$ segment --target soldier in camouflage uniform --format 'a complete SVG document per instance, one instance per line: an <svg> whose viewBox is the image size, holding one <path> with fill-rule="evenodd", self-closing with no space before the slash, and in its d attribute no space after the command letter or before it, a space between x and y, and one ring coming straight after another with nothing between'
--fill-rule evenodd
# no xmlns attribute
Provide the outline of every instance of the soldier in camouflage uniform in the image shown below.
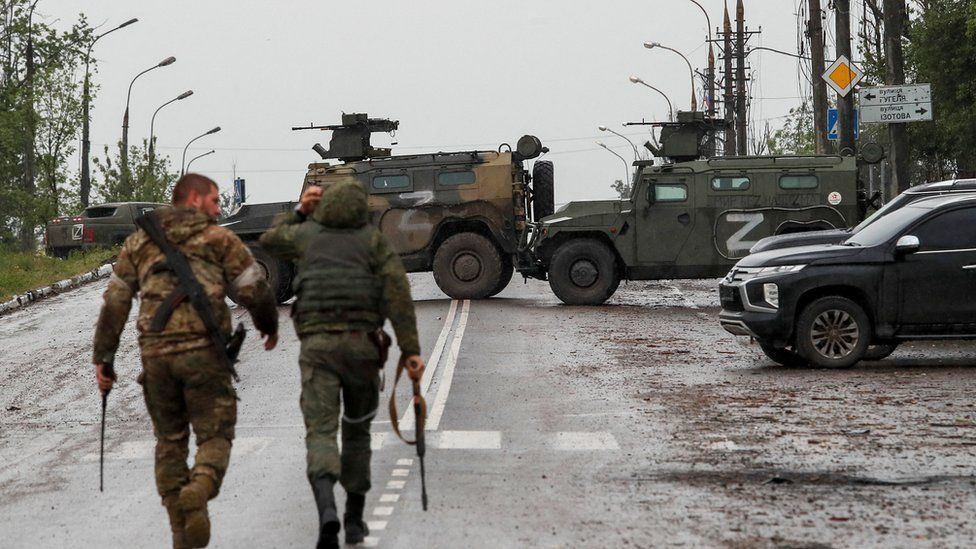
<svg viewBox="0 0 976 549"><path fill-rule="evenodd" d="M140 304L137 325L144 370L139 377L156 438L155 473L157 488L170 519L174 547L204 547L209 542L210 526L205 504L216 495L228 466L237 413L236 394L229 374L193 305L185 299L175 307L161 332L152 330L151 323L157 311L179 283L173 271L152 269L165 261L164 253L140 230L126 238L107 287L94 338L94 358L99 387L103 392L111 390L113 379L106 375L105 364L112 363L134 297L139 296ZM229 294L248 309L258 330L266 337L265 348L270 351L277 342L278 318L273 296L250 252L237 236L213 222L220 213L218 188L211 179L195 174L187 174L178 181L173 190L173 208L159 208L156 214L168 240L188 258L193 272L208 294L215 318L227 336L231 330L231 316L224 297ZM189 425L196 435L197 451L192 469L187 468Z"/></svg>
<svg viewBox="0 0 976 549"><path fill-rule="evenodd" d="M277 257L296 261L297 271L294 286L297 297L292 313L301 344L299 361L302 385L300 403L306 424L307 474L315 497L320 521L318 548L338 547L339 522L332 490L337 479L348 493L343 522L347 543L361 543L368 532L363 516L365 495L370 488L370 426L379 404L380 349L370 334L376 334L390 318L411 379L420 379L423 372L415 315L408 282L402 264L381 233L367 223L367 195L360 184L351 181L335 183L325 190L309 186L295 212L283 216L261 239L262 246ZM340 415L342 419L342 454L338 452L337 435Z"/></svg>

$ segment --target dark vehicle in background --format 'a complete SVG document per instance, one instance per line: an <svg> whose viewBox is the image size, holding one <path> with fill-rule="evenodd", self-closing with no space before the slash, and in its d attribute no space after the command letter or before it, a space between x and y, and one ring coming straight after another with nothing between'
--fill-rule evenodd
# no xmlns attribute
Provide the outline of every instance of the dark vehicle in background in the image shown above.
<svg viewBox="0 0 976 549"><path fill-rule="evenodd" d="M767 237L760 240L750 249L750 253L755 253L791 247L824 244L839 244L865 227L886 215L910 203L923 198L934 196L972 192L976 192L976 179L957 179L923 184L912 187L897 196L860 223L853 227L842 229L833 229L776 235Z"/></svg>
<svg viewBox="0 0 976 549"><path fill-rule="evenodd" d="M58 217L48 222L45 229L45 248L48 255L64 258L74 251L98 247L110 247L122 244L128 235L136 230L135 220L138 216L164 205L160 203L136 202L108 203L88 207L80 215Z"/></svg>
<svg viewBox="0 0 976 549"><path fill-rule="evenodd" d="M922 198L879 218L839 245L802 246L757 253L742 259L720 284L721 324L729 333L754 337L768 357L782 364L837 368L850 366L865 358L869 345L891 345L914 339L976 339L976 208L976 196L965 194Z"/></svg>

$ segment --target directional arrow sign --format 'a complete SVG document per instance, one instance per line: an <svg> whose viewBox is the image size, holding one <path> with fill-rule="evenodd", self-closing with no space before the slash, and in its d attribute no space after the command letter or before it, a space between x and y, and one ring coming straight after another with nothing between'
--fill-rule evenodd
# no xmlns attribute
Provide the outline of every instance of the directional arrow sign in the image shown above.
<svg viewBox="0 0 976 549"><path fill-rule="evenodd" d="M919 121L929 121L933 119L932 110L930 84L916 84L914 85L889 86L865 88L860 91L860 107L863 123L903 123Z"/></svg>

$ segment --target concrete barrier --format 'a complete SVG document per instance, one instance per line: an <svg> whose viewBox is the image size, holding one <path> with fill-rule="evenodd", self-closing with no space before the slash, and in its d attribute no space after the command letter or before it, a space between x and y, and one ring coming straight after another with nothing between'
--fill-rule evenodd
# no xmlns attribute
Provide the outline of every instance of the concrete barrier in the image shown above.
<svg viewBox="0 0 976 549"><path fill-rule="evenodd" d="M63 293L108 276L113 272L114 263L104 265L85 273L59 281L51 285L28 291L21 295L13 296L10 300L0 303L0 316L31 305L46 298Z"/></svg>

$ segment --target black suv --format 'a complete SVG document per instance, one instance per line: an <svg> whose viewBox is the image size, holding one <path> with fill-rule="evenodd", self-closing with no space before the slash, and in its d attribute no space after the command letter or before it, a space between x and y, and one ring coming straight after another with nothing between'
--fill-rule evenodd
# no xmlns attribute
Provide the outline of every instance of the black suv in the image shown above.
<svg viewBox="0 0 976 549"><path fill-rule="evenodd" d="M900 341L915 339L976 339L976 196L967 194L924 198L911 203L866 226L842 244L796 247L753 254L741 260L720 284L721 311L720 322L729 333L754 337L768 357L786 365L808 364L820 367L848 367L865 358L869 345L895 346Z"/></svg>
<svg viewBox="0 0 976 549"><path fill-rule="evenodd" d="M750 249L749 253L755 253L791 247L824 244L835 244L843 242L868 225L914 201L929 197L950 194L969 193L976 192L976 179L956 179L922 184L911 187L893 199L857 225L851 228L818 230L775 235L763 238L756 242Z"/></svg>

